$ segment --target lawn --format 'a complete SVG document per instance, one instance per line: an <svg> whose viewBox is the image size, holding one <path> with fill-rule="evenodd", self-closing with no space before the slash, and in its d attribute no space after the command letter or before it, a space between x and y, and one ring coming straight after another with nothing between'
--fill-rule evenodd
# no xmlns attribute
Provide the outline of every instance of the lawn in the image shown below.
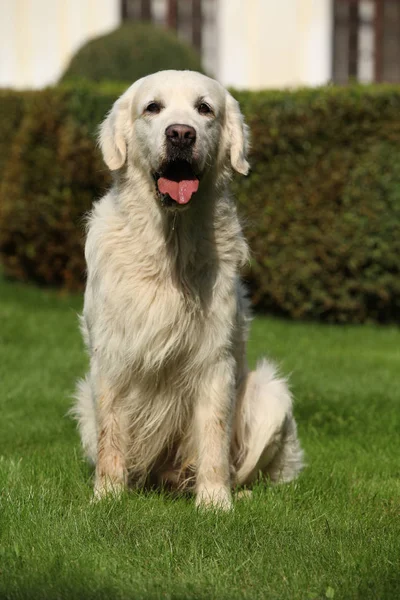
<svg viewBox="0 0 400 600"><path fill-rule="evenodd" d="M284 373L290 374L296 400L295 411L308 465L296 483L280 487L258 484L251 500L237 501L231 514L197 513L190 498L173 499L160 493L127 493L119 502L111 499L91 505L91 471L82 458L75 424L66 416L75 379L83 373L87 363L78 331L76 315L82 300L0 281L0 376L1 386L0 455L0 598L76 599L127 598L312 600L325 598L393 600L400 597L400 420L400 330L395 327L339 327L289 322L268 318L257 318L253 325L249 351L251 364L264 352L277 359Z"/></svg>

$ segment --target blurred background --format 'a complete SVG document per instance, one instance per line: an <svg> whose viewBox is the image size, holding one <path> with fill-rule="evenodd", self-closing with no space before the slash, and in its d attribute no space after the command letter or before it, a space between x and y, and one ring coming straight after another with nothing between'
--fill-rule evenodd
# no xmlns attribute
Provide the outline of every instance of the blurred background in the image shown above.
<svg viewBox="0 0 400 600"><path fill-rule="evenodd" d="M251 174L247 179L234 177L233 187L252 252L252 264L245 274L256 309L298 319L312 319L335 322L398 322L400 311L400 0L62 0L0 0L0 261L3 276L68 291L83 290L85 268L82 248L84 215L111 182L96 145L97 128L114 101L135 79L166 68L199 70L218 79L237 96L252 133Z"/></svg>
<svg viewBox="0 0 400 600"><path fill-rule="evenodd" d="M175 31L181 39L194 46L201 57L204 70L225 85L249 89L306 85L320 85L330 82L342 84L352 80L363 82L400 82L400 3L396 0L217 0L68 0L1 0L0 45L0 85L18 88L39 88L56 82L78 48L90 39L109 32L127 22L148 21Z"/></svg>

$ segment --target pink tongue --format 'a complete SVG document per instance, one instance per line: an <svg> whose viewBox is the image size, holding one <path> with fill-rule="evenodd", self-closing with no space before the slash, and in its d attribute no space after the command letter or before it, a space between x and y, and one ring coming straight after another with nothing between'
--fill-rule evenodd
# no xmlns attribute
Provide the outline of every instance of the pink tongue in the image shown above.
<svg viewBox="0 0 400 600"><path fill-rule="evenodd" d="M182 180L178 182L174 181L162 177L159 178L157 183L159 191L163 194L167 194L174 200L179 204L187 204L190 200L193 194L197 191L199 186L199 182L197 179L191 180Z"/></svg>

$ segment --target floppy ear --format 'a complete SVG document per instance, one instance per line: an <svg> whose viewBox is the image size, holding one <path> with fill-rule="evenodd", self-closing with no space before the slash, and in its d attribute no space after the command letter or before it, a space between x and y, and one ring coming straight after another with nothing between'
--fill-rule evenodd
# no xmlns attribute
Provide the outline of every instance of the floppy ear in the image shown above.
<svg viewBox="0 0 400 600"><path fill-rule="evenodd" d="M126 141L124 133L126 121L129 117L128 111L129 105L126 98L122 95L115 103L100 127L99 141L105 163L110 170L115 170L120 168L125 163L126 157Z"/></svg>
<svg viewBox="0 0 400 600"><path fill-rule="evenodd" d="M132 85L126 91L115 103L100 127L99 142L102 152L104 160L110 170L115 170L121 168L125 162L127 150L127 137L129 134L132 121L132 104L134 95L143 79L139 79Z"/></svg>
<svg viewBox="0 0 400 600"><path fill-rule="evenodd" d="M230 156L233 169L239 173L245 175L249 172L250 166L247 160L247 155L249 147L249 129L245 122L240 110L239 104L227 91L226 98L226 123L227 131L230 147Z"/></svg>

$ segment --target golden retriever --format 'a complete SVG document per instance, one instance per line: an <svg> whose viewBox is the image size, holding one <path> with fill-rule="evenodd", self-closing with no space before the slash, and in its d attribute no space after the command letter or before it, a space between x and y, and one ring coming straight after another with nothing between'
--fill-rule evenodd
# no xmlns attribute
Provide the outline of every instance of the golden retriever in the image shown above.
<svg viewBox="0 0 400 600"><path fill-rule="evenodd" d="M273 481L290 481L302 468L302 453L297 436L290 391L271 363L263 359L252 373L247 370L246 357L249 315L245 292L238 271L247 260L248 250L228 187L231 169L246 176L249 168L247 160L248 134L237 102L218 82L193 71L163 71L136 81L115 103L101 127L100 143L104 159L114 176L113 188L95 205L89 218L86 246L87 281L81 327L90 356L90 369L86 378L78 384L76 410L84 451L96 466L94 497L149 482L196 491L196 506L229 509L232 505L232 486L252 483L261 471Z"/></svg>

